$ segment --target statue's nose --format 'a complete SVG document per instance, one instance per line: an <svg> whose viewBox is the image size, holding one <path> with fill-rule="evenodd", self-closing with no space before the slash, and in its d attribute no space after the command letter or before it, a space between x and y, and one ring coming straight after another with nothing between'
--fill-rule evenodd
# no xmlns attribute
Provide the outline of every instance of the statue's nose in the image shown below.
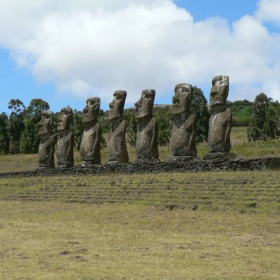
<svg viewBox="0 0 280 280"><path fill-rule="evenodd" d="M133 105L135 105L135 107L140 107L142 104L142 100L141 99Z"/></svg>
<svg viewBox="0 0 280 280"><path fill-rule="evenodd" d="M83 110L84 113L88 113L88 106L86 106Z"/></svg>

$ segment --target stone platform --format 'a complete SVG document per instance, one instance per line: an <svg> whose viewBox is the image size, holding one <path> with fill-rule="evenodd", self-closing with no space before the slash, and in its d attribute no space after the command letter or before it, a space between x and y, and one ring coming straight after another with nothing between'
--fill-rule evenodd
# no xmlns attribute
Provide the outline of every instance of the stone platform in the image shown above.
<svg viewBox="0 0 280 280"><path fill-rule="evenodd" d="M33 171L12 172L0 173L0 178L28 177L33 176L47 176L70 175L103 175L115 173L124 174L139 174L152 173L199 172L236 171L250 171L273 170L280 170L280 157L274 157L272 158L240 159L224 159L202 160L193 160L182 162L172 162L146 163L126 163L103 165L97 165L92 168L73 167L71 168L53 168L49 169L43 168L39 168Z"/></svg>

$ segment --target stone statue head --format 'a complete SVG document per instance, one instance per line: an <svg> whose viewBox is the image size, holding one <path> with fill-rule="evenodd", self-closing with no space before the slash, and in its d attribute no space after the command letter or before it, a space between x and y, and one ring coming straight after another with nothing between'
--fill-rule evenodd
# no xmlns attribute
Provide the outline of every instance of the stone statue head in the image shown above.
<svg viewBox="0 0 280 280"><path fill-rule="evenodd" d="M212 82L212 86L210 94L210 107L214 107L220 105L225 105L228 96L229 88L229 78L228 76L224 76L220 75L222 76L217 76L213 78Z"/></svg>
<svg viewBox="0 0 280 280"><path fill-rule="evenodd" d="M92 121L97 120L98 115L99 113L100 105L101 101L99 97L90 97L92 98L88 98L86 102L87 105L86 106L83 110L83 123L88 123Z"/></svg>
<svg viewBox="0 0 280 280"><path fill-rule="evenodd" d="M109 112L109 118L110 120L121 117L123 114L123 110L125 102L126 96L127 96L127 92L122 90L117 90L119 91L115 91L113 95L114 97L113 101L109 104L110 109Z"/></svg>
<svg viewBox="0 0 280 280"><path fill-rule="evenodd" d="M172 114L176 115L184 112L188 112L190 110L190 106L193 94L193 89L192 85L185 83L180 83L175 86L175 94L172 99L173 104L172 107Z"/></svg>
<svg viewBox="0 0 280 280"><path fill-rule="evenodd" d="M71 108L67 107L66 108L62 108L58 120L58 125L57 130L59 131L70 130L71 120L72 120L73 112Z"/></svg>
<svg viewBox="0 0 280 280"><path fill-rule="evenodd" d="M142 95L140 99L136 104L135 102L136 112L135 117L138 119L150 115L152 115L153 111L153 107L155 96L155 90L151 89L146 89L142 91Z"/></svg>
<svg viewBox="0 0 280 280"><path fill-rule="evenodd" d="M47 134L52 132L52 129L54 116L53 112L48 110L46 110L41 113L41 119L39 123L37 125L38 130L38 134L41 135Z"/></svg>

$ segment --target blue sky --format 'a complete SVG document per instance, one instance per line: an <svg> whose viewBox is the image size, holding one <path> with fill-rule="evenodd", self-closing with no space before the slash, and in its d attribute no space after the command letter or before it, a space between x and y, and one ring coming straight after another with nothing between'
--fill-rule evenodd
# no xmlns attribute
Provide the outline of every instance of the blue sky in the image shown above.
<svg viewBox="0 0 280 280"><path fill-rule="evenodd" d="M245 99L252 100L262 90L275 99L280 100L280 61L279 57L280 37L279 21L273 10L269 9L271 4L278 5L277 0L246 1L238 0L227 1L221 0L151 0L135 1L121 0L117 6L116 1L93 1L83 0L74 2L66 9L61 0L61 6L52 0L30 1L25 5L20 6L16 0L6 1L0 0L1 7L0 18L0 93L0 113L7 110L9 100L19 98L27 107L32 98L42 98L50 104L51 109L55 112L68 105L77 110L82 110L88 96L101 96L103 110L107 110L114 90L123 89L128 91L127 107L131 107L140 95L142 89L155 88L157 92L155 104L171 103L175 83L187 82L200 87L208 99L212 76L221 74L229 75L231 84L229 100Z"/></svg>

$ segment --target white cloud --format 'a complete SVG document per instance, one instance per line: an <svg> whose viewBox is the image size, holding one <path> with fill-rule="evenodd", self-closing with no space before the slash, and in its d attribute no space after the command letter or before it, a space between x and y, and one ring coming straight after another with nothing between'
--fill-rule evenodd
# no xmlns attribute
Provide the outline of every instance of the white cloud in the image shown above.
<svg viewBox="0 0 280 280"><path fill-rule="evenodd" d="M277 24L280 24L280 1L278 0L260 0L258 4L259 8L259 9L256 13L256 15L259 19L264 21L273 22Z"/></svg>
<svg viewBox="0 0 280 280"><path fill-rule="evenodd" d="M270 3L280 1L260 0L260 10L253 16L246 15L230 26L225 18L212 18L196 23L189 12L176 6L171 0L157 0L135 1L127 0L115 1L91 0L69 1L39 0L11 1L0 0L0 45L10 51L20 67L29 67L35 77L40 81L53 81L59 90L65 91L81 98L91 95L101 97L103 104L111 101L113 90L124 89L128 91L127 102L131 104L138 100L142 89L153 88L157 90L156 102L161 103L160 98L169 94L171 100L174 84L181 82L188 82L198 86L208 82L210 87L213 76L221 74L229 75L231 83L235 89L229 100L244 99L252 100L258 94L257 89L265 90L266 94L275 99L279 99L280 79L280 36L269 32L263 25L262 20L275 17L274 12L263 8Z"/></svg>

